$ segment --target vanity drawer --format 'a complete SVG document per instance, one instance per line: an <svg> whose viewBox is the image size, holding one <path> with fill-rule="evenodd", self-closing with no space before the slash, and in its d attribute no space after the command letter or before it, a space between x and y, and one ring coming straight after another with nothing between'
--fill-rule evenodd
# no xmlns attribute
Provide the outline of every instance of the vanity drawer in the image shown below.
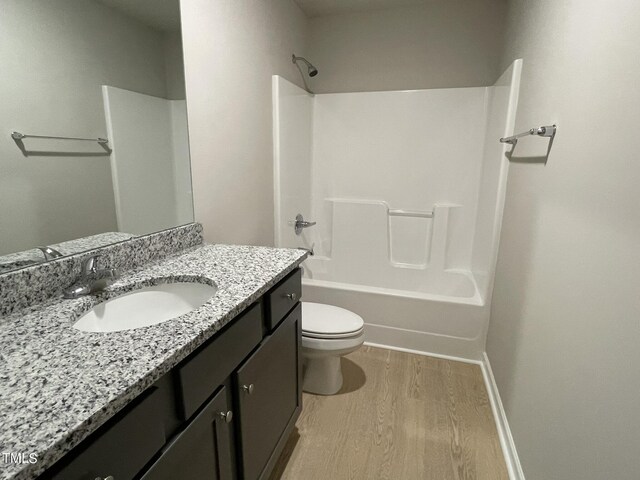
<svg viewBox="0 0 640 480"><path fill-rule="evenodd" d="M302 279L301 269L298 268L275 287L265 296L266 300L266 309L267 313L266 325L268 330L273 330L293 307L294 307L301 298L302 292L301 277Z"/></svg>
<svg viewBox="0 0 640 480"><path fill-rule="evenodd" d="M81 480L112 477L119 480L132 479L164 445L166 441L162 419L162 402L159 388L151 387L105 425L86 441L87 445L77 454L71 453L72 459L58 468L54 468L55 473L46 474L42 477L56 480Z"/></svg>
<svg viewBox="0 0 640 480"><path fill-rule="evenodd" d="M251 307L222 332L218 332L214 338L195 352L176 369L178 382L180 387L181 407L182 419L189 419L244 359L262 341L262 310L260 304L256 304Z"/></svg>

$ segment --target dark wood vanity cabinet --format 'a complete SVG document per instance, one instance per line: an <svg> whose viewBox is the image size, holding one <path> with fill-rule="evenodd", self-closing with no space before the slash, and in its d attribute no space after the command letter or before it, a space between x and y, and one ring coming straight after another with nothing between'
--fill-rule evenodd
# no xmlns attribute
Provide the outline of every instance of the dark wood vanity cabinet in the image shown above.
<svg viewBox="0 0 640 480"><path fill-rule="evenodd" d="M118 414L99 430L98 434L81 444L49 472L45 473L42 478L58 480L93 480L111 477L115 480L122 478L134 478L138 473L165 443L165 436L162 422L157 421L162 415L160 388L154 386L148 389Z"/></svg>
<svg viewBox="0 0 640 480"><path fill-rule="evenodd" d="M300 273L297 269L199 348L45 473L38 480L179 480L267 480L301 411L302 403Z"/></svg>
<svg viewBox="0 0 640 480"><path fill-rule="evenodd" d="M301 407L300 372L301 307L298 305L286 318L272 334L266 337L260 346L234 374L234 383L236 387L239 428L239 463L243 480L254 480L265 478L262 472L270 473L271 468L266 468L274 450L284 431L290 431Z"/></svg>
<svg viewBox="0 0 640 480"><path fill-rule="evenodd" d="M297 305L301 298L302 292L302 286L301 282L302 274L302 270L298 269L291 274L277 285L265 296L264 300L266 313L265 318L265 324L269 330L274 329L293 307Z"/></svg>
<svg viewBox="0 0 640 480"><path fill-rule="evenodd" d="M235 478L232 451L232 440L231 431L233 416L227 396L227 389L223 386L205 405L192 421L163 449L159 457L142 475L141 480L201 480L205 479L218 480L231 480Z"/></svg>
<svg viewBox="0 0 640 480"><path fill-rule="evenodd" d="M189 419L211 395L233 372L260 343L263 337L262 305L258 303L250 307L222 332L197 350L173 370L178 384L179 398L179 414L183 420Z"/></svg>

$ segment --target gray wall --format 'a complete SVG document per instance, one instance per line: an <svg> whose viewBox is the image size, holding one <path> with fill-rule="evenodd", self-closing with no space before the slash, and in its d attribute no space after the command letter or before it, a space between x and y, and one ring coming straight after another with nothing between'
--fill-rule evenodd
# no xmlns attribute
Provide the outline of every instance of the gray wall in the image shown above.
<svg viewBox="0 0 640 480"><path fill-rule="evenodd" d="M273 245L274 239L273 172L271 77L276 73L302 86L300 73L291 60L291 53L305 54L308 20L292 0L241 0L227 1L189 0L182 3L181 9L185 52L186 81L194 194L195 219L203 224L206 241Z"/></svg>
<svg viewBox="0 0 640 480"><path fill-rule="evenodd" d="M556 120L560 128L547 165L511 162L487 350L527 479L598 480L606 479L627 480L639 479L640 413L640 279L640 186L640 137L637 131L640 124L640 41L640 3L635 0L589 0L580 2L567 0L512 0L508 16L508 28L503 67L517 57L525 59L516 131ZM540 156L545 141L526 138L517 145L518 156Z"/></svg>
<svg viewBox="0 0 640 480"><path fill-rule="evenodd" d="M100 84L107 84L159 96L166 96L165 62L161 35L154 30L141 28L140 24L107 7L87 0L59 0L55 2L36 0L3 0L0 18L0 58L3 64L0 81L0 254L24 250L40 244L53 243L116 229L116 223L109 157L23 157L8 133L14 129L33 134L92 137L107 136ZM66 150L78 149L78 145L65 142L42 142L25 140L27 147L35 149Z"/></svg>
<svg viewBox="0 0 640 480"><path fill-rule="evenodd" d="M316 93L482 86L492 85L501 72L499 68L506 0L449 0L425 2L424 6L395 8L368 12L331 15L312 18L310 24L309 59L319 68L320 74L311 80L310 85Z"/></svg>

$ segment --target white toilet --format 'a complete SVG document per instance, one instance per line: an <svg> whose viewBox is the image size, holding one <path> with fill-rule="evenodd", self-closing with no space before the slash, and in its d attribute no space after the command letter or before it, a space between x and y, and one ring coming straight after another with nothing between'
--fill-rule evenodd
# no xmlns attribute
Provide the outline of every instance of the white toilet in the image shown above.
<svg viewBox="0 0 640 480"><path fill-rule="evenodd" d="M364 321L360 316L348 310L330 305L308 302L302 302L302 352L304 368L303 390L313 394L331 395L337 393L342 386L343 380L340 362L340 357L358 349L364 343Z"/></svg>

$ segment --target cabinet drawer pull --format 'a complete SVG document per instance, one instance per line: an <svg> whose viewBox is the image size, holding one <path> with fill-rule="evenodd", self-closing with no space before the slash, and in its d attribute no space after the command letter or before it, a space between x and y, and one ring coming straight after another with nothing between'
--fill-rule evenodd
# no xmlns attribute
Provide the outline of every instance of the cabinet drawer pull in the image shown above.
<svg viewBox="0 0 640 480"><path fill-rule="evenodd" d="M230 423L232 421L233 417L233 412L231 411L227 411L226 413L224 412L218 412L218 416L226 423Z"/></svg>
<svg viewBox="0 0 640 480"><path fill-rule="evenodd" d="M297 299L297 294L295 293L289 293L285 295L285 297L293 301L296 301Z"/></svg>
<svg viewBox="0 0 640 480"><path fill-rule="evenodd" d="M242 385L242 389L250 395L254 392L254 385L252 384L248 384L250 385Z"/></svg>
<svg viewBox="0 0 640 480"><path fill-rule="evenodd" d="M104 479L101 477L96 477L95 480L114 480L116 479L112 476L110 475L104 478Z"/></svg>

